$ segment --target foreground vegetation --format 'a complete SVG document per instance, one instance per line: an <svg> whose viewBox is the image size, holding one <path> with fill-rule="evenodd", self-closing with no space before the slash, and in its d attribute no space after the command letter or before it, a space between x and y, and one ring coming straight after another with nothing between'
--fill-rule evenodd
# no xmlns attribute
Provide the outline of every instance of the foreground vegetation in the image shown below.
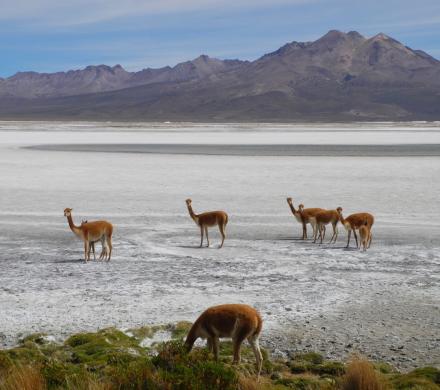
<svg viewBox="0 0 440 390"><path fill-rule="evenodd" d="M253 353L245 346L242 351L242 365L231 366L232 344L227 342L222 343L220 362L216 363L206 348L196 348L189 354L185 353L182 340L189 327L190 323L179 323L174 325L142 328L124 332L111 328L94 333L85 333L73 335L62 344L56 343L44 335L38 334L26 337L17 348L0 351L0 390L17 390L69 389L82 390L142 389L172 389L271 390L294 389L304 390L327 389L355 390L406 389L440 389L440 370L432 367L420 368L406 374L401 374L385 363L371 363L365 360L355 359L347 363L325 360L321 355L314 353L300 354L289 360L270 360L266 352L262 376L258 382L255 376L255 365ZM168 342L153 344L144 342L158 333L163 331L173 339Z"/></svg>

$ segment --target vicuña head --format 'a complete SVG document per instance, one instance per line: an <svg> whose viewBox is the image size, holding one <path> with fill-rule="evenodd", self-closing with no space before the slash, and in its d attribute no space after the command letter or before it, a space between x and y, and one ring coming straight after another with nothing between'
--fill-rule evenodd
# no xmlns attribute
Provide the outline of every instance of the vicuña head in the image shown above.
<svg viewBox="0 0 440 390"><path fill-rule="evenodd" d="M288 203L291 204L293 203L293 199L290 197L288 197L287 200Z"/></svg>
<svg viewBox="0 0 440 390"><path fill-rule="evenodd" d="M192 202L193 201L189 198L187 199L185 200L187 201L185 201L188 206L190 206Z"/></svg>
<svg viewBox="0 0 440 390"><path fill-rule="evenodd" d="M247 339L253 350L256 359L258 376L260 375L263 359L259 345L259 338L262 328L262 320L260 315L257 310L250 306L243 304L225 304L211 307L204 311L193 324L187 336L185 343L186 347L189 352L198 338L207 339L207 346L214 354L216 361L219 357L219 338L232 338L233 344L233 364L238 364L240 361L240 350L242 342Z"/></svg>
<svg viewBox="0 0 440 390"><path fill-rule="evenodd" d="M74 209L70 208L65 208L64 211L64 216L67 217L71 216L71 211Z"/></svg>

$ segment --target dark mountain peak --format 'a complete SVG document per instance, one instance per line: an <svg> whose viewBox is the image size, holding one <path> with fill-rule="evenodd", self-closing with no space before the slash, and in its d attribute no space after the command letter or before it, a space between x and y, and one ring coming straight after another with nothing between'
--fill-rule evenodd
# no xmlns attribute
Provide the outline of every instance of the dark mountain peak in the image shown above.
<svg viewBox="0 0 440 390"><path fill-rule="evenodd" d="M331 30L313 43L324 43L328 45L334 45L348 41L359 42L365 41L367 39L356 31L351 31L347 33L336 30Z"/></svg>
<svg viewBox="0 0 440 390"><path fill-rule="evenodd" d="M353 39L366 40L366 38L358 32L356 31L351 31L346 34Z"/></svg>
<svg viewBox="0 0 440 390"><path fill-rule="evenodd" d="M308 46L308 43L305 43L293 41L282 46L280 48L273 52L268 53L262 56L260 59L266 59L271 57L280 56L284 56L289 54L296 50L301 49L303 49Z"/></svg>
<svg viewBox="0 0 440 390"><path fill-rule="evenodd" d="M327 38L336 38L340 37L344 38L347 34L339 30L333 29L331 30L330 30L325 34L320 38L322 38L326 39Z"/></svg>
<svg viewBox="0 0 440 390"><path fill-rule="evenodd" d="M313 43L321 43L332 44L337 43L341 41L343 41L347 39L347 34L338 30L331 30Z"/></svg>
<svg viewBox="0 0 440 390"><path fill-rule="evenodd" d="M192 61L194 62L199 61L208 62L212 60L216 60L212 58L205 54L203 54L199 56Z"/></svg>
<svg viewBox="0 0 440 390"><path fill-rule="evenodd" d="M99 64L101 65L90 65L88 66L83 70L88 71L95 71L93 72L101 71L105 71L110 72L114 69L113 68L109 66L104 64Z"/></svg>
<svg viewBox="0 0 440 390"><path fill-rule="evenodd" d="M207 56L209 55L203 54L189 62L190 63L194 64L196 66L208 66L212 65L215 66L221 63L222 63L222 61L218 59Z"/></svg>
<svg viewBox="0 0 440 390"><path fill-rule="evenodd" d="M336 48L351 47L357 44L361 38L354 34L349 34L336 30L330 30L329 32L320 38L313 42L311 46L320 53L322 51L331 51Z"/></svg>
<svg viewBox="0 0 440 390"><path fill-rule="evenodd" d="M374 36L368 40L369 42L382 45L388 46L392 46L397 47L401 49L405 49L405 47L402 43L391 37L383 33L379 33Z"/></svg>

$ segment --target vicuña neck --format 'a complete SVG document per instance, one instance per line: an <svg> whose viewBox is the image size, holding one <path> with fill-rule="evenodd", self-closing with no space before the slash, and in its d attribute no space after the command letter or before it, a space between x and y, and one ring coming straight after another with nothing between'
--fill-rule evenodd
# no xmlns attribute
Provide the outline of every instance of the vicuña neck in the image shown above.
<svg viewBox="0 0 440 390"><path fill-rule="evenodd" d="M194 212L191 205L188 205L188 210L191 217L197 224L198 221L198 217Z"/></svg>
<svg viewBox="0 0 440 390"><path fill-rule="evenodd" d="M297 209L296 211L292 202L291 203L290 201L289 206L293 214L295 215L298 213Z"/></svg>
<svg viewBox="0 0 440 390"><path fill-rule="evenodd" d="M72 232L79 236L80 236L82 231L80 227L76 226L74 223L71 215L67 216L67 217L70 229L72 230Z"/></svg>
<svg viewBox="0 0 440 390"><path fill-rule="evenodd" d="M194 344L198 337L197 334L199 330L199 326L197 320L196 323L194 323L189 332L186 339L185 344L188 352L191 350Z"/></svg>

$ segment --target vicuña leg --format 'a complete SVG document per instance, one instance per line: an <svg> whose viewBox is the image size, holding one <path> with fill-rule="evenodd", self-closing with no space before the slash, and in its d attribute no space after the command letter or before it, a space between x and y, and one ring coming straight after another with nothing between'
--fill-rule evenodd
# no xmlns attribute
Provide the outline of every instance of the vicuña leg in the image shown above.
<svg viewBox="0 0 440 390"><path fill-rule="evenodd" d="M356 244L356 248L359 248L359 244L358 239L356 232L356 231L357 230L353 229L353 233L355 238Z"/></svg>
<svg viewBox="0 0 440 390"><path fill-rule="evenodd" d="M87 262L89 258L88 259L89 251L89 243L86 239L84 242L84 246L85 260Z"/></svg>
<svg viewBox="0 0 440 390"><path fill-rule="evenodd" d="M217 336L213 336L212 339L212 346L215 360L218 361L219 359L219 338Z"/></svg>
<svg viewBox="0 0 440 390"><path fill-rule="evenodd" d="M205 227L205 233L207 241L207 247L211 246L210 245L208 233L208 227Z"/></svg>
<svg viewBox="0 0 440 390"><path fill-rule="evenodd" d="M108 236L106 240L107 241L108 249L108 257L107 261L110 261L112 252L112 237L110 236Z"/></svg>
<svg viewBox="0 0 440 390"><path fill-rule="evenodd" d="M313 243L317 243L316 242L318 238L318 234L319 232L319 237L321 237L321 234L320 229L321 229L319 224L317 224L314 232L314 239Z"/></svg>
<svg viewBox="0 0 440 390"><path fill-rule="evenodd" d="M213 347L213 342L211 337L208 337L207 340L207 347L208 351L213 352L214 354Z"/></svg>
<svg viewBox="0 0 440 390"><path fill-rule="evenodd" d="M303 222L302 224L303 232L302 238L303 240L307 239L307 230L306 223Z"/></svg>
<svg viewBox="0 0 440 390"><path fill-rule="evenodd" d="M200 229L201 233L201 240L200 247L201 249L203 245L204 233L204 229L201 225Z"/></svg>
<svg viewBox="0 0 440 390"><path fill-rule="evenodd" d="M250 335L251 329L246 328L248 327L242 327L237 333L234 337L232 341L233 341L233 364L239 364L241 359L240 355L241 345L246 338Z"/></svg>
<svg viewBox="0 0 440 390"><path fill-rule="evenodd" d="M90 252L93 252L95 262L96 260L95 251L94 242L90 242L89 245L88 257L90 260Z"/></svg>
<svg viewBox="0 0 440 390"><path fill-rule="evenodd" d="M256 359L257 369L257 379L260 376L262 367L263 357L259 346L259 342L258 337L252 336L248 338L248 341L253 350Z"/></svg>
<svg viewBox="0 0 440 390"><path fill-rule="evenodd" d="M222 241L220 247L218 248L222 248L225 240L226 235L225 232L225 225L223 224L219 224L219 230L222 237Z"/></svg>
<svg viewBox="0 0 440 390"><path fill-rule="evenodd" d="M323 242L323 241L325 234L325 225L321 224L319 226L320 243L321 245Z"/></svg>
<svg viewBox="0 0 440 390"><path fill-rule="evenodd" d="M333 229L333 233L332 237L329 242L330 245L333 241L335 243L337 239L338 235L337 225L336 224L332 224Z"/></svg>
<svg viewBox="0 0 440 390"><path fill-rule="evenodd" d="M99 260L105 260L107 256L108 252L107 251L106 239L104 235L102 238L101 236L101 244L102 248L101 253L99 257Z"/></svg>
<svg viewBox="0 0 440 390"><path fill-rule="evenodd" d="M348 248L350 243L351 234L351 230L352 229L348 230L348 238L346 248Z"/></svg>

